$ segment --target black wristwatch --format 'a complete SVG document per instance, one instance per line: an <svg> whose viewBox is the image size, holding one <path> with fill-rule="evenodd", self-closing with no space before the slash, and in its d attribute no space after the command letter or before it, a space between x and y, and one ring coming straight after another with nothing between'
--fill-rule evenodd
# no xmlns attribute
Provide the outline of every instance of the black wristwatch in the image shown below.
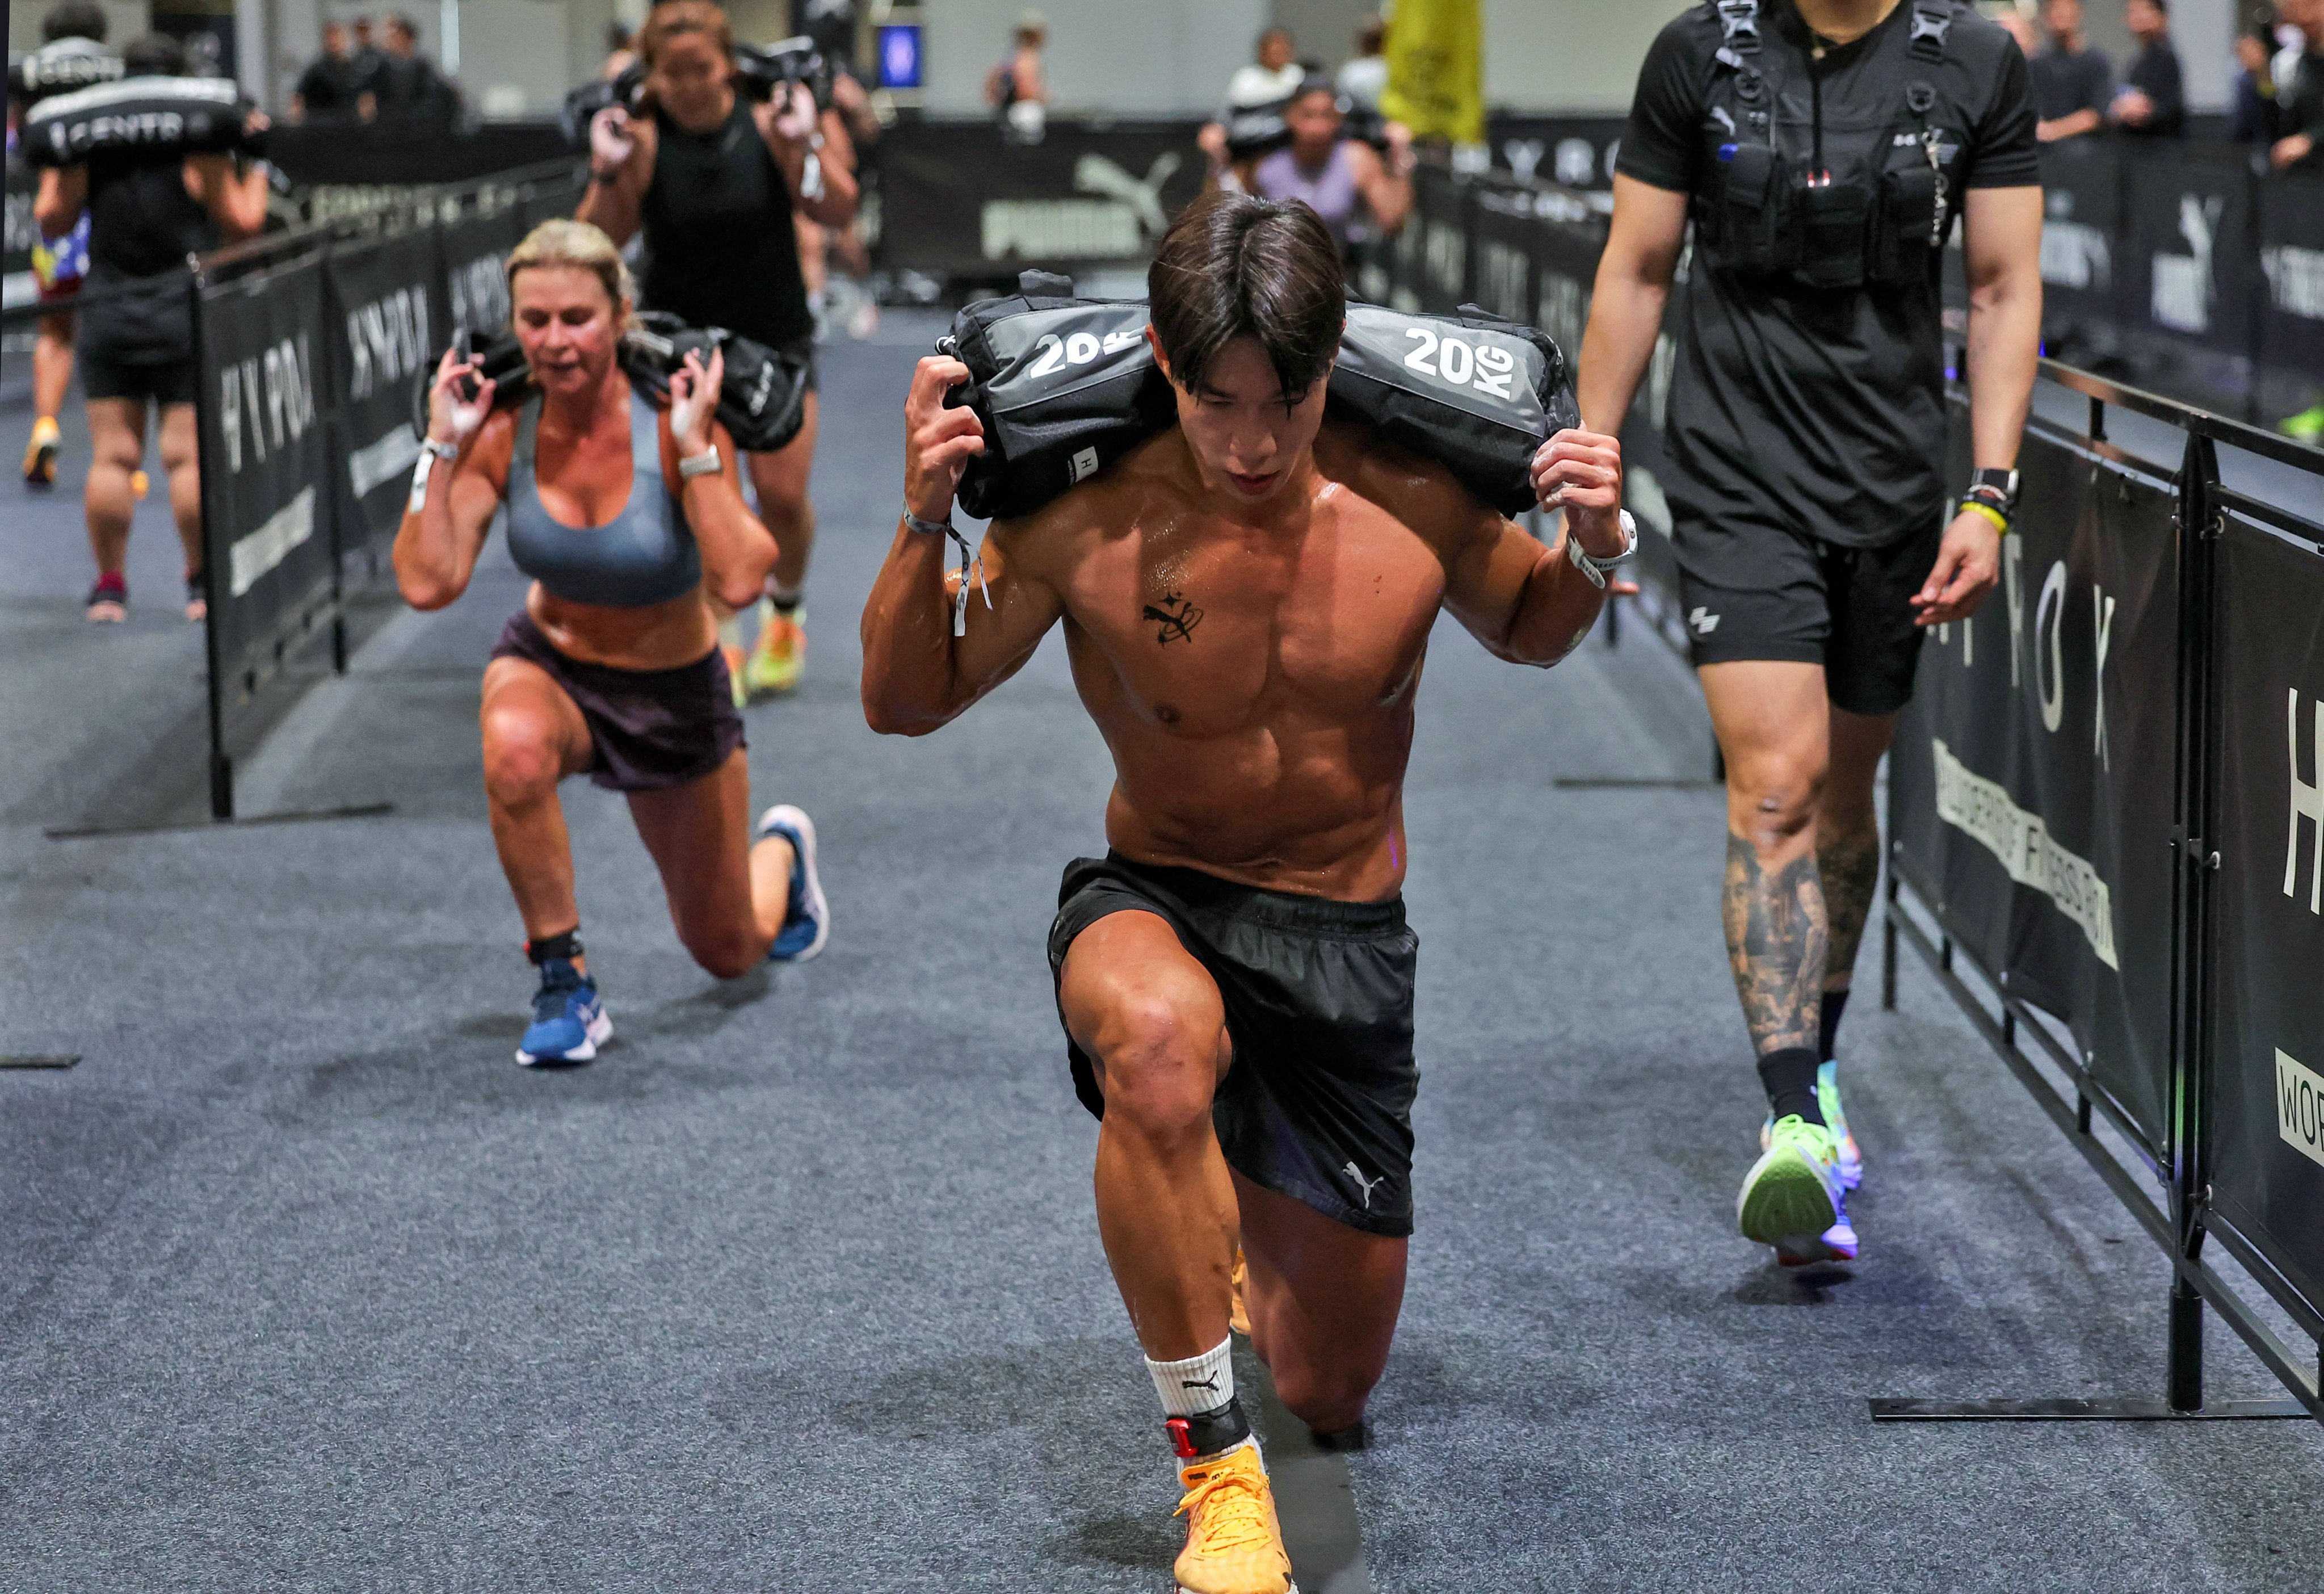
<svg viewBox="0 0 2324 1594"><path fill-rule="evenodd" d="M1977 508L1992 517L2005 535L2012 527L2019 498L2021 474L2015 469L1981 468L1975 472L1970 486L1959 501L1960 509Z"/></svg>

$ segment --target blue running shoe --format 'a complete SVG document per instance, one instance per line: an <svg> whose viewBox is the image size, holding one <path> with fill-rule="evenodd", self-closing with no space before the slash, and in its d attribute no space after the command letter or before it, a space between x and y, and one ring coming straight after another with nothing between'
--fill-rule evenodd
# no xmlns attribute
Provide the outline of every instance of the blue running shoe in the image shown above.
<svg viewBox="0 0 2324 1594"><path fill-rule="evenodd" d="M552 959L541 964L542 983L533 1000L533 1022L525 1033L516 1053L516 1061L524 1066L570 1065L592 1061L599 1047L609 1040L613 1030L594 981L579 972L568 959Z"/></svg>
<svg viewBox="0 0 2324 1594"><path fill-rule="evenodd" d="M795 805L779 804L767 810L759 821L753 841L778 835L791 843L793 857L785 922L768 954L770 962L800 962L813 959L824 950L829 933L829 909L816 867L816 833L812 820Z"/></svg>

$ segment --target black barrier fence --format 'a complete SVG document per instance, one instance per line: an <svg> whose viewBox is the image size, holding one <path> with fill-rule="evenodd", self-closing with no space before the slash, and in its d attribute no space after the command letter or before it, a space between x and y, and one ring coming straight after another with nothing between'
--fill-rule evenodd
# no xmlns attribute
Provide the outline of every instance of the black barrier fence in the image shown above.
<svg viewBox="0 0 2324 1594"><path fill-rule="evenodd" d="M266 681L291 653L327 634L335 669L346 666L345 600L352 588L378 577L420 449L411 423L413 388L426 365L460 329L500 326L509 314L502 260L536 221L571 213L581 189L576 166L564 162L425 193L394 205L238 246L199 259L191 279L198 372L197 396L206 566L211 593L208 626L212 816L234 818L234 755L239 722Z"/></svg>
<svg viewBox="0 0 2324 1594"><path fill-rule="evenodd" d="M1997 591L1974 619L1937 631L1890 763L1884 995L1893 1003L1897 946L1909 942L2173 1262L2165 1395L2161 1400L1875 1401L1878 1419L2324 1415L2316 1345L2296 1349L2259 1302L2270 1297L2301 1334L2324 1343L2324 454L2236 421L2046 361L2023 458L2024 504ZM1386 296L1403 308L1442 312L1465 301L1532 320L1576 354L1609 219L1602 195L1425 168L1411 223L1387 255ZM1645 527L1641 607L1682 646L1661 437L1674 351L1664 338L1623 432L1632 507ZM2206 1402L2201 1325L2208 1302L2298 1397L2294 1402ZM2100 183L2117 206L2089 236L2052 231L2044 261L2088 260L2090 303L2106 304L2113 238L2137 206ZM2161 259L2144 268L2150 298L2192 292ZM1951 469L1968 470L1966 398L1955 394ZM2232 194L2191 200L2200 214L2230 217ZM2070 289L2057 307L2069 319L2087 308ZM2250 189L2264 219L2274 189ZM2219 322L2221 348L2247 329Z"/></svg>
<svg viewBox="0 0 2324 1594"><path fill-rule="evenodd" d="M1039 268L1070 274L1104 266L1142 266L1170 219L1201 191L1207 163L1196 143L1199 120L1092 122L1053 119L1038 144L1014 142L991 119L902 121L886 131L866 156L876 169L880 196L877 255L882 269L915 271L961 283L1013 282L1020 269Z"/></svg>

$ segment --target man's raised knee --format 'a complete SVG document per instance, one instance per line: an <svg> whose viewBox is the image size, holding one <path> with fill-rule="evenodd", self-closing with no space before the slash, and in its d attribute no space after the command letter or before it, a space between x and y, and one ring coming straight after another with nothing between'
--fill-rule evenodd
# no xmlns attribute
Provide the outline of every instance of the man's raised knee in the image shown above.
<svg viewBox="0 0 2324 1594"><path fill-rule="evenodd" d="M1147 1132L1165 1135L1191 1132L1208 1124L1211 1103L1216 1087L1222 1039L1214 1006L1196 1000L1194 992L1173 990L1165 982L1128 981L1107 1006L1094 1038L1108 1114Z"/></svg>

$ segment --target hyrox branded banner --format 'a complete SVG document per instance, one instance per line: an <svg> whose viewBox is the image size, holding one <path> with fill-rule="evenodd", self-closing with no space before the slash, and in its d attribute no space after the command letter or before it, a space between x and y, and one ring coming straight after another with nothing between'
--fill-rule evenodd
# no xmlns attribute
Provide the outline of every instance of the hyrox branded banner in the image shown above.
<svg viewBox="0 0 2324 1594"><path fill-rule="evenodd" d="M276 620L330 589L336 565L327 500L332 477L325 422L328 412L325 266L318 257L201 291L198 404L201 437L201 484L214 660L229 679L273 643Z"/></svg>
<svg viewBox="0 0 2324 1594"><path fill-rule="evenodd" d="M2094 1076L2159 1155L2168 1147L2173 856L2170 845L2175 799L2179 612L2175 500L2172 482L2037 432L2027 436L2019 531L2004 542L2004 582L1970 621L1938 629L1923 653L1916 696L1901 720L1890 773L1895 861L1902 875L1942 912L1950 931L2015 995L2065 1020ZM1966 477L1966 443L1956 436L1954 476Z"/></svg>
<svg viewBox="0 0 2324 1594"><path fill-rule="evenodd" d="M2215 835L2207 839L2218 859L2212 894L2211 1116L2212 1207L2295 1282L2308 1301L2324 1305L2324 561L2313 542L2287 541L2232 516L2220 544Z"/></svg>
<svg viewBox="0 0 2324 1594"><path fill-rule="evenodd" d="M1205 162L1195 143L1199 124L1192 122L1118 123L1099 126L1052 120L1039 143L1026 144L1005 138L997 122L899 123L872 148L881 190L880 257L889 266L965 278L1012 278L1020 268L1048 268L1069 274L1077 268L1144 262L1175 215L1201 192Z"/></svg>
<svg viewBox="0 0 2324 1594"><path fill-rule="evenodd" d="M420 451L411 423L411 394L418 375L449 341L450 319L443 274L437 270L438 246L432 230L420 229L331 256L328 270L333 307L331 344L340 436L335 459L345 543L351 544L391 533L400 522L411 468Z"/></svg>

